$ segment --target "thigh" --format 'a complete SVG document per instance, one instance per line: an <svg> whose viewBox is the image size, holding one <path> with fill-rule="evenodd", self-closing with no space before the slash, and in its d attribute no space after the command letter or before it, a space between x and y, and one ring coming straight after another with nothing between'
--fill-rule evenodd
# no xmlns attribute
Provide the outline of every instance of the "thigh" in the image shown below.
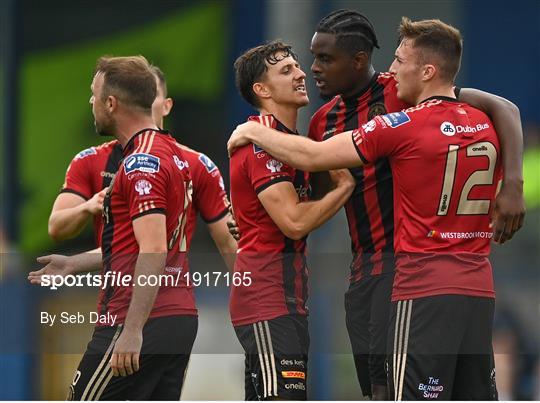
<svg viewBox="0 0 540 403"><path fill-rule="evenodd" d="M371 296L370 282L371 278L368 277L350 285L349 290L344 294L346 326L351 345L358 380L363 396L372 396L369 360L370 362L370 335L369 324L370 320Z"/></svg>
<svg viewBox="0 0 540 403"><path fill-rule="evenodd" d="M153 333L157 336L152 339L154 345L162 344L173 341L175 346L169 350L163 351L163 347L159 348L158 352L153 355L156 359L155 363L160 369L160 377L151 394L150 400L179 400L183 386L192 348L196 337L198 326L198 318L195 316L182 316L161 318Z"/></svg>
<svg viewBox="0 0 540 403"><path fill-rule="evenodd" d="M492 332L494 309L494 300L489 298L469 297L469 305L470 317L458 358L452 398L458 400L497 400L498 395L495 380L495 370L492 346Z"/></svg>
<svg viewBox="0 0 540 403"><path fill-rule="evenodd" d="M369 352L369 371L371 383L375 385L386 385L386 373L385 366L387 341L391 299L391 293L393 282L393 273L378 276L372 292L369 328L370 337Z"/></svg>
<svg viewBox="0 0 540 403"><path fill-rule="evenodd" d="M307 392L307 356L309 345L309 338L306 318L290 315L285 316L244 326L234 327L237 335L246 353L246 369L245 373L246 395L246 400L252 399L254 394L261 400L276 398L288 400L306 400Z"/></svg>
<svg viewBox="0 0 540 403"><path fill-rule="evenodd" d="M197 318L192 316L173 316L168 317L149 319L143 330L143 345L141 351L139 370L130 376L122 377L113 377L109 363L115 343L121 332L122 326L115 328L97 328L75 375L70 388L70 395L75 400L150 400L154 394L158 393L167 400L179 398L183 377L191 349L195 338ZM166 379L174 380L161 387L160 383ZM188 354L178 354L187 350Z"/></svg>
<svg viewBox="0 0 540 403"><path fill-rule="evenodd" d="M85 353L74 375L68 391L67 400L99 400L108 382L112 376L112 372L109 363L114 345L121 332L121 326L115 327L106 327L94 329L94 333Z"/></svg>
<svg viewBox="0 0 540 403"><path fill-rule="evenodd" d="M189 355L165 355L163 356L159 356L162 360L156 361L156 365L160 365L164 369L157 384L154 388L149 399L150 400L166 401L167 400L180 400L182 390L190 357Z"/></svg>
<svg viewBox="0 0 540 403"><path fill-rule="evenodd" d="M356 283L351 284L348 290L345 294L344 300L346 325L350 340L353 354L369 354L370 336L370 331L369 327L371 312L372 287L373 279L368 277L361 280Z"/></svg>
<svg viewBox="0 0 540 403"><path fill-rule="evenodd" d="M399 301L392 304L388 336L388 362L389 366L388 379L391 394L395 400L417 400L430 399L449 400L453 386L457 355L463 336L465 328L463 321L466 309L461 296L435 296L413 300Z"/></svg>

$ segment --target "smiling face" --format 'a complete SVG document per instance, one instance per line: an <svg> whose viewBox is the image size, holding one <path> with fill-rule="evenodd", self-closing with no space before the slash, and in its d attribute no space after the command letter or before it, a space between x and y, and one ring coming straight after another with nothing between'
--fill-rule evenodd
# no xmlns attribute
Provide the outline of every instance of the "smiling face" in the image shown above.
<svg viewBox="0 0 540 403"><path fill-rule="evenodd" d="M396 50L394 61L390 67L390 71L394 76L397 82L397 97L408 104L414 105L421 101L419 97L422 92L423 86L423 71L424 67L421 63L419 50L414 47L414 43L412 39L404 38Z"/></svg>
<svg viewBox="0 0 540 403"><path fill-rule="evenodd" d="M347 95L352 91L354 91L358 82L359 72L355 65L355 60L354 55L342 49L336 45L336 35L329 33L322 33L316 32L312 39L311 48L314 59L311 69L316 85L322 97L331 97L340 94Z"/></svg>
<svg viewBox="0 0 540 403"><path fill-rule="evenodd" d="M299 63L290 55L282 51L277 51L273 58L277 62L273 64L266 62L267 70L264 74L261 81L253 84L254 91L261 100L271 100L275 103L281 105L292 105L299 108L309 103L305 85L305 74L301 69Z"/></svg>

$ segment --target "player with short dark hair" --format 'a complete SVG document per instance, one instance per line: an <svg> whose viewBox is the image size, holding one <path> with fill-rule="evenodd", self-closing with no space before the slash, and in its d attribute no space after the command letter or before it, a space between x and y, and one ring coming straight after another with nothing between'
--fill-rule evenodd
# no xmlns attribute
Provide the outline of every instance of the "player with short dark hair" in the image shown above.
<svg viewBox="0 0 540 403"><path fill-rule="evenodd" d="M306 301L308 296L307 278L308 274L305 253L307 234L333 216L350 196L353 184L352 179L345 170L331 173L336 187L319 201L309 201L309 173L290 168L264 150L251 144L239 150L230 160L231 198L235 216L242 235L239 241L234 273L250 280L239 285L233 284L230 301L230 310L233 326L246 355L245 368L245 400L265 400L270 399L305 400L307 396L307 363L309 344ZM305 77L290 46L277 40L248 50L234 63L238 88L244 99L256 107L261 115L248 118L277 130L276 136L296 137L297 110L309 102L305 88Z"/></svg>
<svg viewBox="0 0 540 403"><path fill-rule="evenodd" d="M386 384L385 358L390 296L394 274L394 218L392 174L388 158L381 158L373 165L350 169L356 181L355 191L345 206L349 229L353 259L350 266L350 286L345 296L346 323L352 347L358 379L364 396L370 396L375 400L386 400L388 395ZM391 73L376 73L371 61L373 49L379 47L374 27L367 17L355 10L337 10L322 19L318 24L311 43L313 57L312 72L321 96L333 98L315 113L310 123L309 138L318 141L326 140L339 133L359 127L376 116L404 109L412 105L397 98L397 84ZM504 229L507 221L511 227L514 218L522 216L524 208L521 186L521 129L519 113L513 105L504 99L473 89L457 89L460 99L487 112L491 117L499 134L505 161L505 186L496 201L502 220L497 220L496 230ZM459 64L459 47L450 47L450 54L455 60L449 62L447 67L455 70ZM443 46L437 37L429 37L429 48ZM314 174L314 187L321 183Z"/></svg>
<svg viewBox="0 0 540 403"><path fill-rule="evenodd" d="M238 127L229 141L229 152L251 140L284 162L300 169L316 171L344 167L369 166L383 157L388 158L394 179L393 186L396 223L395 233L396 271L392 294L392 306L388 345L390 356L388 377L394 399L488 400L496 398L491 341L494 295L492 274L488 256L493 231L490 226L490 215L493 211L496 192L502 173L499 140L490 119L483 112L455 99L452 77L457 73L458 62L441 68L453 54L448 50L459 46L455 29L437 20L413 22L403 19L401 27L403 35L390 71L395 76L398 98L417 105L404 111L378 116L356 130L338 134L324 142L314 142L298 136L283 137L274 135L269 129L249 122ZM433 50L421 40L424 33L437 35L450 45ZM508 232L510 237L521 225L511 225ZM419 32L417 36L406 30L411 24Z"/></svg>

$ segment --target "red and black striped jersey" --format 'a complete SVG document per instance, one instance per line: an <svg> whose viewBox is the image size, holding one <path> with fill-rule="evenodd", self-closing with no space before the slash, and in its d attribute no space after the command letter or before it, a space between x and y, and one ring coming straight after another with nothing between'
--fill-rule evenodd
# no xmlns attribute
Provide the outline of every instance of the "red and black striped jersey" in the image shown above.
<svg viewBox="0 0 540 403"><path fill-rule="evenodd" d="M224 217L228 211L229 202L225 190L222 176L218 168L210 158L205 155L180 144L177 144L183 151L193 181L193 207L190 211L187 227L188 240L191 240L196 227L196 218L198 213L206 223L213 223ZM116 140L83 150L76 155L68 167L61 192L72 192L87 200L96 193L109 186L117 171L118 167L124 156L120 143ZM94 220L94 226L96 241L96 245L100 246L103 225L101 215L95 215Z"/></svg>
<svg viewBox="0 0 540 403"><path fill-rule="evenodd" d="M186 229L187 233L188 244L190 244L196 228L197 218L198 213L206 224L210 224L220 220L227 215L230 203L226 192L223 179L219 169L215 163L207 156L181 144L177 143L177 145L181 150L187 162L193 185L192 206L189 215Z"/></svg>
<svg viewBox="0 0 540 403"><path fill-rule="evenodd" d="M193 288L187 282L187 266L185 260L188 247L186 227L191 207L192 182L186 159L174 138L164 131L145 129L135 134L124 148L124 158L113 181L109 187L104 202L103 214L104 226L102 240L103 274L106 279L108 272L124 277L130 276L134 280L135 265L139 254L139 246L134 234L132 221L147 214L164 214L166 218L166 230L168 251L164 273L174 280L160 286L155 302L149 317L176 315L197 315ZM100 314L118 315L116 321L123 323L130 303L133 288L131 284L127 286L109 285L100 294L98 308Z"/></svg>
<svg viewBox="0 0 540 403"><path fill-rule="evenodd" d="M307 315L306 301L308 294L307 288L306 239L296 241L286 237L268 214L257 197L260 192L277 183L285 181L292 182L301 201L307 201L310 193L309 174L292 168L275 159L256 145L250 144L237 150L230 159L231 191L231 199L238 226L242 235L238 245L238 253L235 265L235 273L247 274L252 280L251 285L232 286L230 302L230 311L234 327L289 314ZM254 120L290 135L296 135L271 115L249 117Z"/></svg>
<svg viewBox="0 0 540 403"><path fill-rule="evenodd" d="M394 209L392 174L388 160L382 157L375 164L361 168L349 169L356 180L356 186L350 200L344 205L348 222L352 254L350 281L355 282L364 277L394 271ZM316 141L323 141L339 133L357 128L376 116L403 109L409 106L398 99L395 79L388 73L379 73L374 75L369 84L357 96L347 99L337 96L320 108L310 120L309 137Z"/></svg>
<svg viewBox="0 0 540 403"><path fill-rule="evenodd" d="M87 200L91 198L97 193L109 186L117 171L119 164L123 158L122 148L119 142L116 140L83 150L76 155L71 162L66 172L65 179L61 192L67 192L76 194ZM100 246L103 222L101 215L95 215L93 218L94 230L96 245Z"/></svg>
<svg viewBox="0 0 540 403"><path fill-rule="evenodd" d="M491 266L488 258L491 238L490 217L498 184L502 175L499 141L492 123L485 113L454 99L443 97L432 97L415 107L378 117L353 132L352 139L361 159L367 164L384 157L389 159L394 179L395 215L395 248L397 261L392 300L404 300L444 294L454 294L484 297L495 297Z"/></svg>

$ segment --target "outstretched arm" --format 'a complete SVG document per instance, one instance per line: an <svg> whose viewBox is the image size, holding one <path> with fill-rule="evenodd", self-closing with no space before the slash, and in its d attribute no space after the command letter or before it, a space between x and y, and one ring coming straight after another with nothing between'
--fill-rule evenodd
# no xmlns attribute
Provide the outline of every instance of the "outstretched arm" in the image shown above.
<svg viewBox="0 0 540 403"><path fill-rule="evenodd" d="M53 275L63 276L80 274L86 272L100 270L102 266L102 258L101 249L97 247L97 249L71 256L56 255L49 255L36 258L38 262L45 265L42 269L30 272L28 275L28 280L33 284L41 284L43 276L46 275L52 276Z"/></svg>
<svg viewBox="0 0 540 403"><path fill-rule="evenodd" d="M525 205L523 193L523 176L522 172L523 158L523 136L519 109L511 102L501 97L479 90L466 88L460 91L459 99L483 111L490 116L500 141L502 152L504 174L502 187L496 198L493 213L492 222L494 234L494 240L499 243L503 243L511 238L522 226L525 213Z"/></svg>
<svg viewBox="0 0 540 403"><path fill-rule="evenodd" d="M231 136L227 145L230 156L238 148L251 142L256 144L275 158L292 167L306 171L315 172L333 169L361 166L362 162L352 142L352 135L350 131L339 134L324 142L316 142L302 136L290 135L285 135L272 129L255 122L248 122L238 126Z"/></svg>

